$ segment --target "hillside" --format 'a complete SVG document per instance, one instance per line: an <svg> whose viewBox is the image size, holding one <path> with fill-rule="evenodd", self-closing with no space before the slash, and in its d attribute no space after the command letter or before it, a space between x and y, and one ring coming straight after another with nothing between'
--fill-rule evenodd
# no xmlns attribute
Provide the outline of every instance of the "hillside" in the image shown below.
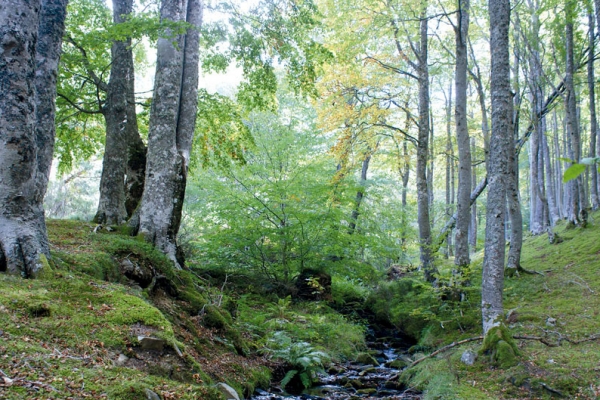
<svg viewBox="0 0 600 400"><path fill-rule="evenodd" d="M258 387L268 388L270 379L280 381L286 360L276 360L277 348L273 341L282 330L290 337L279 346L301 341L328 353L333 362L342 362L365 350L363 320L341 316L323 302L298 303L244 287L245 278L225 275L209 279L202 271L173 271L166 260L148 245L115 232L95 231L93 224L73 221L48 221L54 266L38 280L25 280L14 276L0 275L0 397L8 399L77 398L146 399L152 392L164 399L223 399L216 385L221 382L233 387L240 395L248 396ZM524 269L537 272L505 280L505 309L508 313L508 325L517 347L517 355L480 354L472 367L459 362L464 350L479 351L482 341L475 341L449 349L404 371L399 378L408 386L424 391L424 398L470 399L568 398L594 399L600 394L600 317L600 275L600 214L595 213L587 229L556 228L564 242L548 246L546 236L526 238L522 263ZM450 302L445 295L419 286L416 271L394 282L382 282L362 305L360 297L334 279L334 300L345 313L372 314L371 322L393 325L406 339L418 343L406 354L411 362L451 342L479 336L478 291L481 258L479 254L473 266L472 284L465 303ZM384 299L388 308L382 313L376 299ZM413 287L401 294L399 287Z"/></svg>

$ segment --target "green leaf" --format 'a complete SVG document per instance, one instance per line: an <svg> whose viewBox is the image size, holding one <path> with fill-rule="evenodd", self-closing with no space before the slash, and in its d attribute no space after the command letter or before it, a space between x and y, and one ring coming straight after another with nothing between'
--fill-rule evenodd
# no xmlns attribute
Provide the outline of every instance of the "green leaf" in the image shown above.
<svg viewBox="0 0 600 400"><path fill-rule="evenodd" d="M298 372L297 370L292 370L288 371L280 383L282 388L286 388L285 387Z"/></svg>
<svg viewBox="0 0 600 400"><path fill-rule="evenodd" d="M576 163L571 166L566 170L565 171L563 177L563 183L569 182L569 181L578 177L586 169L586 165L584 164L580 164Z"/></svg>

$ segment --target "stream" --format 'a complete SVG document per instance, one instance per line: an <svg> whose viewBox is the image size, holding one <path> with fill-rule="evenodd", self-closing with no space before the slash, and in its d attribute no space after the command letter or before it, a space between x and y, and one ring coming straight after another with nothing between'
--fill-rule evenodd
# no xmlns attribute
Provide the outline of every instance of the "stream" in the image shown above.
<svg viewBox="0 0 600 400"><path fill-rule="evenodd" d="M272 387L269 391L257 389L251 400L299 400L386 399L390 400L407 399L422 399L422 394L412 389L404 387L398 382L398 375L401 371L400 367L408 361L405 355L405 350L400 347L393 347L394 341L390 343L381 339L369 343L368 347L373 353L375 358L380 365L362 364L354 362L348 362L341 364L336 364L329 369L327 374L318 375L318 381L313 387L306 389L300 394L293 395L283 392L279 387Z"/></svg>

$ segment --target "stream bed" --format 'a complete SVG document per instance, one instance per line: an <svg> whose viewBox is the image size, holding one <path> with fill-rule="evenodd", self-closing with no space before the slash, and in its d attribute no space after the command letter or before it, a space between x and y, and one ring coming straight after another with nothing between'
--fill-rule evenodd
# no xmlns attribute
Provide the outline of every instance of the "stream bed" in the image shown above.
<svg viewBox="0 0 600 400"><path fill-rule="evenodd" d="M300 394L287 394L277 387L272 387L269 391L258 389L250 400L323 400L386 399L390 400L409 399L422 399L422 394L412 389L402 386L398 379L402 366L409 362L404 352L400 349L395 349L380 340L376 342L369 343L369 349L377 352L373 355L380 365L364 364L349 362L332 366L326 374L319 375L317 383L313 387L306 389Z"/></svg>

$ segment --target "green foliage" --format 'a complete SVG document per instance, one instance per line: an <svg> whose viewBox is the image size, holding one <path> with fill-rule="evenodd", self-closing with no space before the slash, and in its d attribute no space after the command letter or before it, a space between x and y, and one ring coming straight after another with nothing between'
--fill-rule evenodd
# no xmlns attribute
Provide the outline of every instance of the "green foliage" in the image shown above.
<svg viewBox="0 0 600 400"><path fill-rule="evenodd" d="M583 158L580 163L574 163L568 159L562 159L563 161L572 162L572 165L566 169L563 175L563 183L569 182L571 180L576 178L580 175L586 170L587 166L599 164L598 169L600 172L600 157L590 157L588 158Z"/></svg>
<svg viewBox="0 0 600 400"><path fill-rule="evenodd" d="M314 346L324 349L333 360L340 360L353 359L358 352L364 350L364 327L356 324L322 304L300 303L296 305L292 304L289 298L280 299L276 298L267 299L256 295L245 295L237 301L237 314L236 323L253 334L255 345L260 348L270 346L265 340L278 332L283 332L295 342L307 342Z"/></svg>
<svg viewBox="0 0 600 400"><path fill-rule="evenodd" d="M239 164L245 164L244 153L249 149L254 147L254 140L249 129L244 123L242 109L230 98L217 94L209 94L206 90L200 89L198 95L198 107L196 125L196 134L194 138L192 161L193 165L200 164L205 167L211 166L225 168L232 162Z"/></svg>
<svg viewBox="0 0 600 400"><path fill-rule="evenodd" d="M274 358L283 361L291 368L286 374L281 383L282 389L297 375L301 381L305 388L311 387L317 372L323 372L324 365L329 361L329 357L325 352L316 350L312 345L306 342L295 342L284 332L280 331L274 333L268 341L268 348L265 350Z"/></svg>

